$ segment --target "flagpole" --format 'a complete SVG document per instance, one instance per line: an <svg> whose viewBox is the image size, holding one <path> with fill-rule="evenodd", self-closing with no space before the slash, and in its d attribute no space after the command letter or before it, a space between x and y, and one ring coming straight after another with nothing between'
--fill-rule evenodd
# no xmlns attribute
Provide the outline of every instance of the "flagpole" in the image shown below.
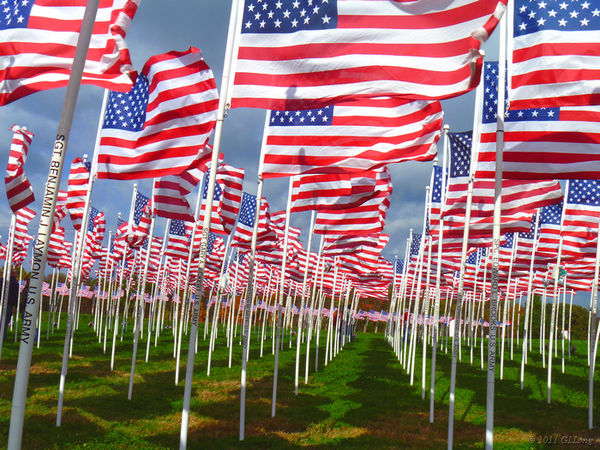
<svg viewBox="0 0 600 450"><path fill-rule="evenodd" d="M539 218L536 214L534 218L535 222L534 227L534 236L531 254L530 271L528 281L528 286L526 299L525 312L523 336L520 376L520 387L522 391L524 387L524 379L525 363L527 358L528 342L530 330L529 324L531 309L531 303L533 300L532 289L534 268L535 254L537 247ZM541 209L539 213L541 214Z"/></svg>
<svg viewBox="0 0 600 450"><path fill-rule="evenodd" d="M496 152L493 229L490 307L489 335L488 344L487 394L486 403L486 423L485 444L486 450L491 450L493 446L494 404L495 382L497 306L498 298L499 268L499 249L501 233L502 201L502 182L504 135L505 98L506 74L506 41L507 23L506 18L502 17L499 24L500 31L498 90L496 145Z"/></svg>
<svg viewBox="0 0 600 450"><path fill-rule="evenodd" d="M314 208L311 212L311 222L307 246L307 260L305 266L305 271L303 279L301 305L298 321L298 327L296 347L295 377L295 395L298 395L299 373L299 368L300 352L301 340L300 338L302 329L304 309L306 296L306 287L309 267L310 265L310 254L313 235L315 218L315 212Z"/></svg>
<svg viewBox="0 0 600 450"><path fill-rule="evenodd" d="M443 246L443 239L444 221L440 212L440 217L438 239L436 278L434 314L434 324L432 338L433 342L432 349L431 374L430 387L430 410L429 419L430 423L434 423L435 397L435 378L437 351L439 332L439 318L440 300L441 294L440 290L441 274L441 262ZM449 144L448 139L449 126L444 124L443 131L443 154L442 165L440 209L443 209L445 202L446 192L446 178L448 155L448 148Z"/></svg>
<svg viewBox="0 0 600 450"><path fill-rule="evenodd" d="M598 278L600 270L600 220L598 226L597 250L594 268L594 277L592 285L591 319L590 333L590 337L594 338L597 318L598 288ZM589 382L588 389L588 429L593 429L593 419L594 377L596 354L596 346L592 344L590 347ZM568 332L571 333L570 327Z"/></svg>
<svg viewBox="0 0 600 450"><path fill-rule="evenodd" d="M17 450L21 447L27 390L33 345L33 332L32 325L37 322L38 311L41 300L43 279L46 266L50 235L58 192L59 185L64 163L68 141L84 67L99 4L99 0L89 0L86 6L69 79L52 154L49 174L46 184L32 267L28 297L23 319L23 326L14 386L9 433L8 450Z"/></svg>
<svg viewBox="0 0 600 450"><path fill-rule="evenodd" d="M8 302L9 288L12 271L12 260L14 243L14 239L16 223L16 213L11 213L11 220L9 230L9 239L3 274L3 282L0 306L1 304L0 316L2 320L0 323L0 359L1 361L4 338L6 332L5 326L6 320L5 319L8 313Z"/></svg>
<svg viewBox="0 0 600 450"><path fill-rule="evenodd" d="M501 350L500 373L500 380L503 380L504 358L505 341L506 333L507 309L509 306L510 286L512 273L513 261L515 257L516 250L518 243L518 233L513 233L513 243L511 251L511 255L509 265L509 272L508 274L506 291L504 308L503 309L503 322L501 344Z"/></svg>
<svg viewBox="0 0 600 450"><path fill-rule="evenodd" d="M180 438L180 450L184 450L187 446L187 439L189 419L189 412L193 374L193 368L195 356L195 345L197 337L200 305L201 305L208 238L210 227L210 221L212 210L219 154L221 143L223 124L228 103L230 78L233 58L234 44L238 22L238 15L240 0L232 0L232 3L221 86L221 90L214 139L207 196L207 205L204 219L200 249L198 273L196 287L196 294L193 304L192 319L186 369Z"/></svg>

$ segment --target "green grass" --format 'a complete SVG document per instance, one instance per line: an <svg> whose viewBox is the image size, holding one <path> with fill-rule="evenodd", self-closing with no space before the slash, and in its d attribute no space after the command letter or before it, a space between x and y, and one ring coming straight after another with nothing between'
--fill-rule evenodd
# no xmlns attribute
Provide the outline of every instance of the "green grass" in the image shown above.
<svg viewBox="0 0 600 450"><path fill-rule="evenodd" d="M429 424L429 395L422 401L420 346L417 355L414 386L381 334L361 333L327 367L323 367L324 348L320 350L320 370L314 374L312 362L308 386L304 384L302 363L299 395L295 397L293 384L295 349L290 350L287 337L280 359L277 417L271 418L273 363L270 340L265 343L265 356L260 360L257 336L253 334L249 359L245 441L241 445L238 438L241 347L235 344L232 369L227 368L227 353L222 332L214 355L210 378L206 376L207 343L200 337L193 384L188 448L281 448L296 447L367 448L446 447L447 431L450 354L439 351L437 371L435 423ZM46 342L44 330L40 349L34 349L22 448L178 448L184 382L174 385L175 366L170 330L165 330L156 349L152 344L149 362L144 363L145 339L140 346L132 401L126 400L131 359L131 336L118 343L115 371L110 372L110 343L106 355L84 319L75 336L73 358L69 361L62 427L55 426L64 327ZM546 369L542 368L536 341L527 367L525 389L519 389L520 354L515 344L515 360L505 359L504 380L495 380L495 443L498 448L523 448L542 447L545 438L559 442L567 437L593 439L594 445L600 445L600 431L587 431L588 377L584 341L576 342L577 352L561 374L560 357L554 360L552 403L546 404ZM469 363L468 348L464 344L462 363L458 364L455 418L455 443L458 448L482 447L485 427L486 372L481 370L477 348L473 367ZM5 344L0 370L0 447L6 444L18 347L10 339ZM184 378L188 339L184 338L180 379Z"/></svg>

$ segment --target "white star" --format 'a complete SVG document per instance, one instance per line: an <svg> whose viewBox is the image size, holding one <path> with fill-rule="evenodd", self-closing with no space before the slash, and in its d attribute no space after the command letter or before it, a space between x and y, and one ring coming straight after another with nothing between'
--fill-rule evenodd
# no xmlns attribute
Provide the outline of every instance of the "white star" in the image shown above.
<svg viewBox="0 0 600 450"><path fill-rule="evenodd" d="M293 5L293 8L298 8L300 3L299 2L298 0L295 0L292 5Z"/></svg>
<svg viewBox="0 0 600 450"><path fill-rule="evenodd" d="M589 20L585 18L580 21L580 22L582 26L587 26L589 24Z"/></svg>
<svg viewBox="0 0 600 450"><path fill-rule="evenodd" d="M17 19L18 23L22 23L24 19L24 18L23 16L19 16Z"/></svg>
<svg viewBox="0 0 600 450"><path fill-rule="evenodd" d="M310 18L308 15L304 20L304 24L308 24L310 20Z"/></svg>
<svg viewBox="0 0 600 450"><path fill-rule="evenodd" d="M525 5L523 5L519 10L520 13L524 13L527 9Z"/></svg>
<svg viewBox="0 0 600 450"><path fill-rule="evenodd" d="M593 12L592 10L592 14L594 17L599 16L600 16L600 10L599 10L596 8Z"/></svg>
<svg viewBox="0 0 600 450"><path fill-rule="evenodd" d="M254 7L256 7L252 4L251 4L249 6L248 4L248 9L251 13L252 12L254 11Z"/></svg>
<svg viewBox="0 0 600 450"><path fill-rule="evenodd" d="M282 3L280 0L278 0L276 4L275 3L275 7L278 9L281 9Z"/></svg>
<svg viewBox="0 0 600 450"><path fill-rule="evenodd" d="M579 13L580 12L574 11L573 10L570 14L570 17L573 18L577 18Z"/></svg>
<svg viewBox="0 0 600 450"><path fill-rule="evenodd" d="M323 23L325 24L326 22L328 25L331 18L326 15L322 17Z"/></svg>
<svg viewBox="0 0 600 450"><path fill-rule="evenodd" d="M260 27L263 28L265 27L266 23L263 19L260 23Z"/></svg>
<svg viewBox="0 0 600 450"><path fill-rule="evenodd" d="M260 13L256 13L254 16L255 20L257 20L257 22L260 18Z"/></svg>
<svg viewBox="0 0 600 450"><path fill-rule="evenodd" d="M554 117L554 111L550 110L549 112L548 110L548 117Z"/></svg>
<svg viewBox="0 0 600 450"><path fill-rule="evenodd" d="M536 110L535 110L532 112L532 116L535 117L539 116L538 115L538 111Z"/></svg>
<svg viewBox="0 0 600 450"><path fill-rule="evenodd" d="M317 6L316 5L313 9L313 14L318 14L319 11L319 7Z"/></svg>
<svg viewBox="0 0 600 450"><path fill-rule="evenodd" d="M558 21L559 25L560 26L566 26L567 22L565 19L561 19Z"/></svg>
<svg viewBox="0 0 600 450"><path fill-rule="evenodd" d="M552 9L552 11L551 9L548 13L548 15L551 17L555 17L557 13L556 11Z"/></svg>
<svg viewBox="0 0 600 450"><path fill-rule="evenodd" d="M274 13L273 11L269 11L268 14L268 18L271 19L273 18Z"/></svg>
<svg viewBox="0 0 600 450"><path fill-rule="evenodd" d="M303 17L306 15L306 10L304 9L303 8L300 12L300 16Z"/></svg>
<svg viewBox="0 0 600 450"><path fill-rule="evenodd" d="M564 2L560 4L559 5L561 9L566 9L568 6L569 5L565 2Z"/></svg>
<svg viewBox="0 0 600 450"><path fill-rule="evenodd" d="M522 23L519 25L519 29L523 31L523 29L524 31L527 27L526 23Z"/></svg>
<svg viewBox="0 0 600 450"><path fill-rule="evenodd" d="M284 19L285 18L289 18L289 17L291 13L289 10L287 10L283 12Z"/></svg>
<svg viewBox="0 0 600 450"><path fill-rule="evenodd" d="M535 17L536 13L537 12L531 11L528 16L529 16L530 19L533 19Z"/></svg>
<svg viewBox="0 0 600 450"><path fill-rule="evenodd" d="M276 28L279 28L281 24L281 21L278 19L274 21L274 24Z"/></svg>
<svg viewBox="0 0 600 450"><path fill-rule="evenodd" d="M540 9L545 9L545 8L547 4L543 1L541 1L538 6L539 6Z"/></svg>
<svg viewBox="0 0 600 450"><path fill-rule="evenodd" d="M292 27L297 27L298 22L295 18L293 21L292 19L291 25L292 23Z"/></svg>
<svg viewBox="0 0 600 450"><path fill-rule="evenodd" d="M538 22L538 26L543 26L545 23L546 19L542 18L540 18L539 20L538 18L537 24Z"/></svg>
<svg viewBox="0 0 600 450"><path fill-rule="evenodd" d="M585 2L581 4L582 9L588 9L590 5L590 3L586 1Z"/></svg>
<svg viewBox="0 0 600 450"><path fill-rule="evenodd" d="M265 2L262 6L263 10L266 10L268 8L268 4L266 3Z"/></svg>

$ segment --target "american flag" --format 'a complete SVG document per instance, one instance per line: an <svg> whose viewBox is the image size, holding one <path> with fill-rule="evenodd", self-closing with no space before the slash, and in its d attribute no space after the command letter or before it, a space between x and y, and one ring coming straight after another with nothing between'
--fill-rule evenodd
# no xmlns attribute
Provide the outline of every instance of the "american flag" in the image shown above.
<svg viewBox="0 0 600 450"><path fill-rule="evenodd" d="M424 161L433 159L437 150L435 144L439 138L442 125L442 112L440 102L410 101L393 98L378 98L357 100L315 109L292 111L271 111L264 153L263 177L277 177L311 173L358 172L380 167L386 164L411 160Z"/></svg>
<svg viewBox="0 0 600 450"><path fill-rule="evenodd" d="M83 217L86 196L89 183L91 164L88 162L84 162L82 158L78 157L73 160L70 170L68 179L67 200L67 207L74 229L80 231Z"/></svg>
<svg viewBox="0 0 600 450"><path fill-rule="evenodd" d="M246 0L241 7L241 32L234 77L232 107L252 107L276 109L298 109L325 105L354 97L403 96L407 98L444 98L459 95L473 88L478 80L476 67L481 63L479 48L496 26L504 10L505 0L456 0L440 4L436 2L417 4L384 0Z"/></svg>
<svg viewBox="0 0 600 450"><path fill-rule="evenodd" d="M55 0L51 1L31 0L3 0L0 21L0 39L2 43L0 79L0 105L4 105L34 92L66 86L71 72L71 67L87 0ZM126 91L130 89L136 74L132 69L129 53L124 38L141 0L107 0L102 2L97 13L82 80L82 84L91 84L111 89Z"/></svg>
<svg viewBox="0 0 600 450"><path fill-rule="evenodd" d="M574 0L553 0L532 2L525 0L515 0L514 7L513 39L509 39L510 50L512 54L511 104L516 108L547 107L586 105L600 105L600 79L597 74L600 51L600 5L597 0L582 1Z"/></svg>
<svg viewBox="0 0 600 450"><path fill-rule="evenodd" d="M562 236L563 236L563 251L565 255L570 255L576 257L586 254L591 257L596 254L597 241L598 235L598 223L600 219L600 181L596 180L569 180L567 188L568 195L564 207Z"/></svg>
<svg viewBox="0 0 600 450"><path fill-rule="evenodd" d="M256 214L257 196L243 192L241 206L236 228L231 245L239 247L243 249L249 249L251 245L252 235ZM258 225L257 245L261 244L266 245L277 245L277 239L273 230L272 231L269 224L268 205L267 201L264 197L261 201L260 214Z"/></svg>
<svg viewBox="0 0 600 450"><path fill-rule="evenodd" d="M149 178L180 174L192 165L201 152L209 153L209 149L206 145L215 126L218 103L218 95L215 82L211 71L204 61L199 50L192 47L187 51L168 53L151 57L147 62L133 87L129 93L114 92L110 94L101 135L98 159L98 178L125 179Z"/></svg>
<svg viewBox="0 0 600 450"><path fill-rule="evenodd" d="M47 261L48 264L53 267L58 267L61 258L66 250L64 243L65 236L65 232L64 228L60 227L56 227L54 231L50 234Z"/></svg>
<svg viewBox="0 0 600 450"><path fill-rule="evenodd" d="M419 254L421 243L422 235L418 233L413 233L410 248L410 256L415 256Z"/></svg>
<svg viewBox="0 0 600 450"><path fill-rule="evenodd" d="M152 204L150 198L136 191L136 198L134 203L133 220L132 227L126 239L130 247L137 248L143 244L148 235L152 218Z"/></svg>
<svg viewBox="0 0 600 450"><path fill-rule="evenodd" d="M181 220L171 219L169 229L168 241L165 256L172 258L187 259L189 254L190 237L186 232L185 222Z"/></svg>
<svg viewBox="0 0 600 450"><path fill-rule="evenodd" d="M67 192L62 190L58 190L57 197L53 219L53 226L52 231L57 227L58 227L63 218L67 216Z"/></svg>
<svg viewBox="0 0 600 450"><path fill-rule="evenodd" d="M26 248L32 238L27 232L30 221L36 216L36 212L27 207L19 209L16 213L14 233L15 245L19 247Z"/></svg>
<svg viewBox="0 0 600 450"><path fill-rule="evenodd" d="M177 219L192 222L194 221L193 213L185 196L191 193L202 179L202 173L206 170L207 166L210 162L210 154L203 155L205 156L200 155L189 169L178 175L170 175L155 179L153 199L155 206L155 214L160 217L164 217L170 219Z"/></svg>
<svg viewBox="0 0 600 450"><path fill-rule="evenodd" d="M503 178L519 179L588 178L594 179L600 177L600 167L597 156L600 152L600 140L597 135L600 124L600 106L538 108L532 109L517 109L509 98L512 107L505 112L503 164ZM487 62L485 66L485 92L481 146L478 159L477 177L493 178L495 169L496 115L498 68L498 62Z"/></svg>
<svg viewBox="0 0 600 450"><path fill-rule="evenodd" d="M428 219L428 233L433 232L437 233L439 230L442 207L443 194L445 195L448 185L448 171L446 171L446 180L442 179L443 167L434 164L433 169L433 177L431 189L430 209Z"/></svg>
<svg viewBox="0 0 600 450"><path fill-rule="evenodd" d="M243 184L245 172L243 168L238 168L225 164L221 164L218 169L216 181L222 189L222 197L219 204L218 213L222 225L227 234L230 234L234 227L240 208L243 189Z"/></svg>
<svg viewBox="0 0 600 450"><path fill-rule="evenodd" d="M225 231L221 223L219 216L219 207L222 195L222 189L218 182L215 182L213 198L213 205L211 210L210 229L213 232L221 234L225 234ZM210 173L210 169L206 171L204 178L200 217L201 222L203 222L207 206L208 189Z"/></svg>
<svg viewBox="0 0 600 450"><path fill-rule="evenodd" d="M552 257L556 255L558 248L563 209L563 202L559 204L551 205L543 208L541 212L540 219L539 239L537 252L543 255Z"/></svg>
<svg viewBox="0 0 600 450"><path fill-rule="evenodd" d="M502 179L502 222L501 226L504 233L511 232L527 231L534 209L558 202L562 199L562 192L558 181L529 181ZM442 215L446 224L454 228L463 227L466 211L468 186L471 158L472 132L467 133L449 133L451 159L450 166L450 178L445 206ZM470 228L475 232L481 232L492 233L493 218L495 183L494 178L483 178L476 176L473 182L473 187ZM491 125L484 112L484 123L481 128L483 133L486 125Z"/></svg>
<svg viewBox="0 0 600 450"><path fill-rule="evenodd" d="M385 224L385 220L392 193L392 186L391 177L388 168L384 167L383 169L377 169L376 174L376 183L373 194L368 201L348 209L318 211L316 217L314 231L317 234L339 235L362 234L369 234L378 233L382 231Z"/></svg>
<svg viewBox="0 0 600 450"><path fill-rule="evenodd" d="M14 134L9 153L5 179L7 199L10 207L14 214L20 209L35 201L32 187L24 172L24 166L28 151L34 135L24 127L13 125L11 128ZM0 15L0 21L2 20Z"/></svg>

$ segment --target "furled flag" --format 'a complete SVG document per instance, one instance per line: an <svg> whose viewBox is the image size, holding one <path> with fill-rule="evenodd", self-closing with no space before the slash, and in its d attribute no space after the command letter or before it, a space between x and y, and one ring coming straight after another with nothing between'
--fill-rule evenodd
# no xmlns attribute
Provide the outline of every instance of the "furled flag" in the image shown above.
<svg viewBox="0 0 600 450"><path fill-rule="evenodd" d="M98 159L98 178L123 179L138 179L180 174L192 165L201 152L210 152L206 145L215 126L218 104L218 93L212 72L203 59L200 50L193 47L183 52L174 51L151 57L145 65L135 84L129 93L112 92L109 97L101 135Z"/></svg>
<svg viewBox="0 0 600 450"><path fill-rule="evenodd" d="M219 216L219 207L222 195L222 188L218 182L215 182L213 200L213 205L211 210L210 225L210 231L220 234L225 234L226 232L221 223ZM201 224L204 219L206 209L208 205L207 202L210 172L210 169L206 171L204 178L200 217ZM202 225L198 225L198 229L202 229Z"/></svg>
<svg viewBox="0 0 600 450"><path fill-rule="evenodd" d="M422 0L407 2L388 0L331 0L317 3L312 0L280 0L270 8L266 2L246 0L243 4L240 35L234 79L231 107L251 107L275 109L297 109L321 106L358 97L373 97L391 95L414 99L439 99L459 95L473 88L477 83L481 59L480 47L494 29L504 11L506 0L453 0L441 3Z"/></svg>
<svg viewBox="0 0 600 450"><path fill-rule="evenodd" d="M209 161L210 153L202 157L197 158L190 168L177 175L169 175L155 179L153 199L155 206L155 214L160 217L177 220L183 220L189 222L194 222L194 216L188 201L185 196L191 193L202 179L202 172L206 171L206 166Z"/></svg>
<svg viewBox="0 0 600 450"><path fill-rule="evenodd" d="M84 210L86 197L90 179L91 162L84 162L82 158L78 157L73 160L69 174L67 194L67 207L73 226L76 231L80 231Z"/></svg>
<svg viewBox="0 0 600 450"><path fill-rule="evenodd" d="M509 50L512 59L511 104L513 108L551 107L586 105L600 105L600 79L598 72L600 65L600 3L596 0L580 2L576 0L557 2L514 0L514 21L512 25L513 38L508 40Z"/></svg>
<svg viewBox="0 0 600 450"><path fill-rule="evenodd" d="M2 14L0 18L0 39L1 43L0 70L0 105L4 105L35 92L67 86L87 0L4 0L2 4ZM99 6L95 21L81 83L95 85L114 90L129 91L137 73L132 69L129 53L124 38L141 0L104 0Z"/></svg>
<svg viewBox="0 0 600 450"><path fill-rule="evenodd" d="M509 97L511 107L505 114L503 162L503 177L515 179L552 179L556 178L595 179L600 177L600 106L562 107L527 109L516 109ZM493 178L495 169L496 115L498 68L498 62L489 62L484 65L485 88L481 142L478 158L477 177Z"/></svg>
<svg viewBox="0 0 600 450"><path fill-rule="evenodd" d="M287 111L271 111L264 153L263 177L277 177L311 173L331 173L358 172L376 168L387 164L411 160L424 161L433 159L436 153L436 143L439 138L442 125L442 110L439 102L411 101L394 98L379 98L375 99L361 99L311 110Z"/></svg>
<svg viewBox="0 0 600 450"><path fill-rule="evenodd" d="M9 154L5 179L7 196L9 205L13 213L26 206L34 201L34 196L32 187L24 172L24 166L27 156L28 150L33 138L33 133L29 131L24 127L13 125L10 130L14 132Z"/></svg>

